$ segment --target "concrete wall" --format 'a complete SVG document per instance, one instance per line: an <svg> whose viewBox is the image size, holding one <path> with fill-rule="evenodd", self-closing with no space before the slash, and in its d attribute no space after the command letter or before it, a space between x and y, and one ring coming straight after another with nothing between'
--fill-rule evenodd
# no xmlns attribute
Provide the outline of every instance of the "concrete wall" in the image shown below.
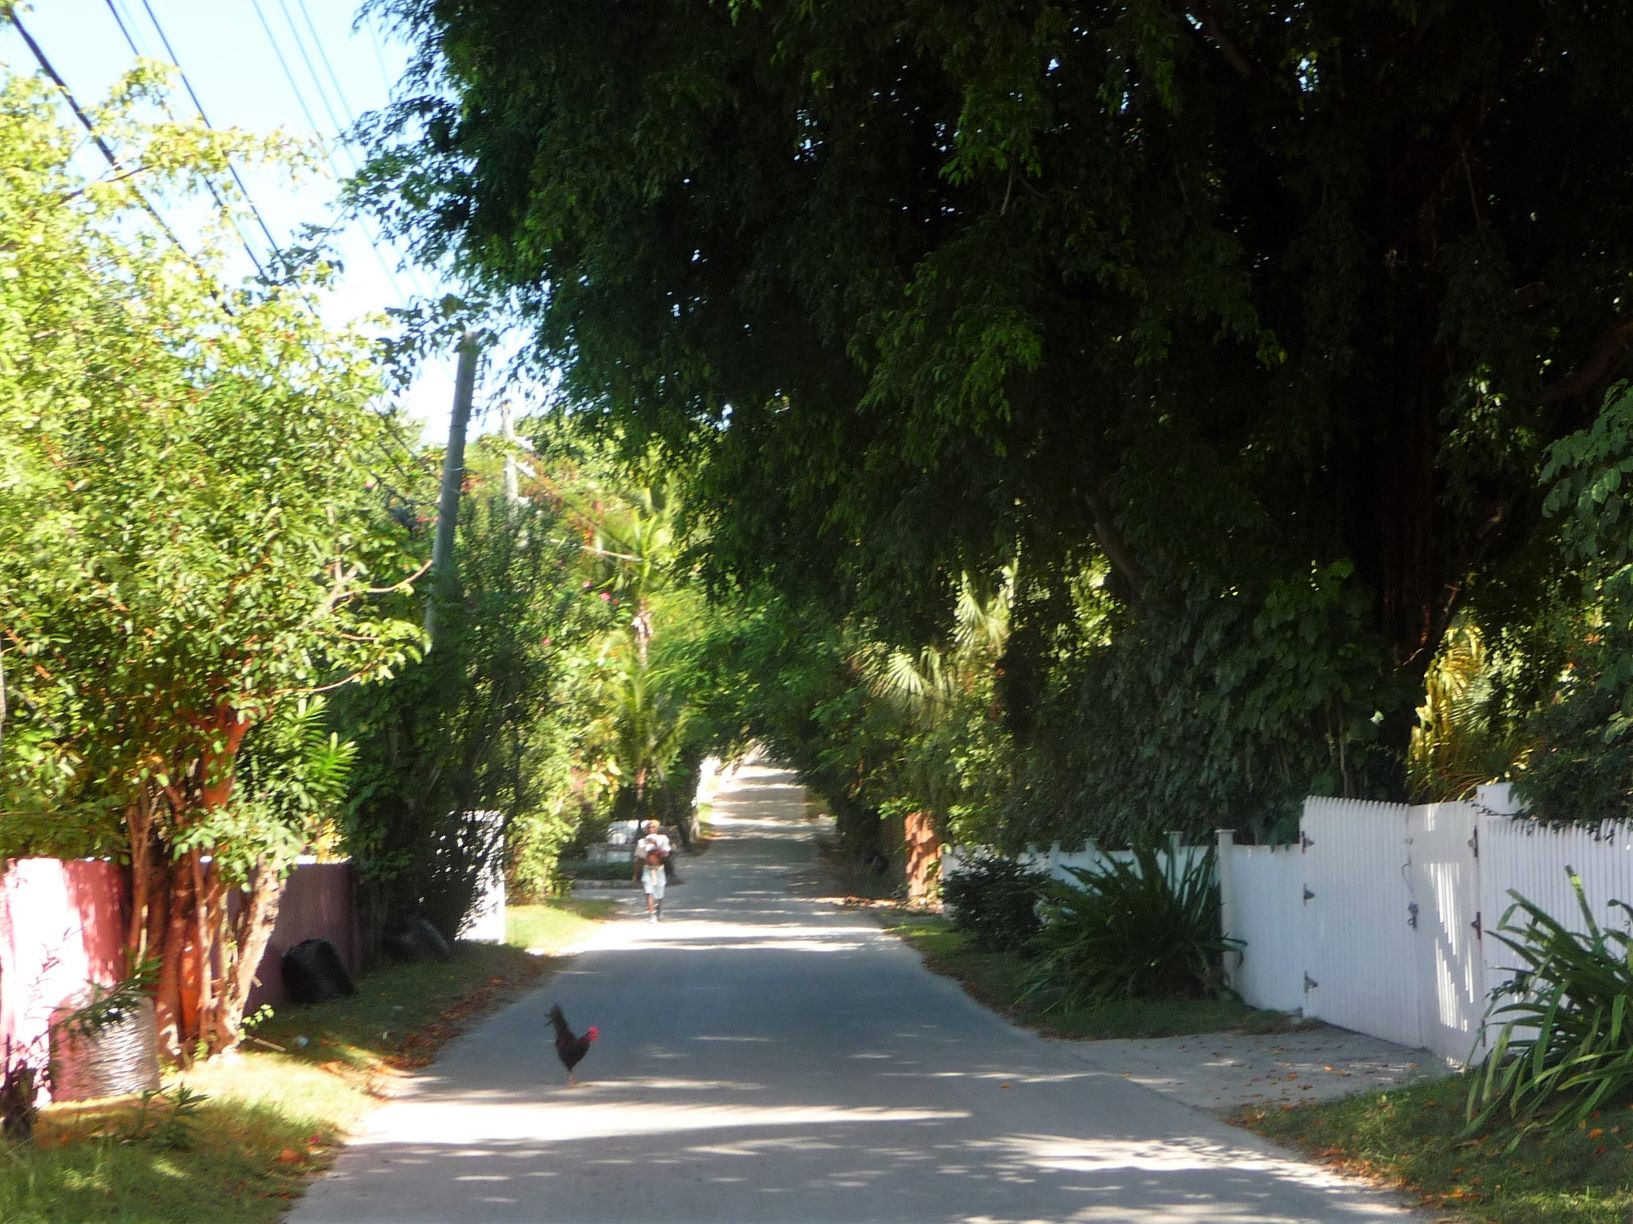
<svg viewBox="0 0 1633 1224"><path fill-rule="evenodd" d="M123 972L127 894L123 869L106 861L64 861L34 858L11 861L0 875L0 1048L43 1068L49 1055L49 1023L53 1008L81 997L91 981L106 985L118 981Z"/></svg>
<svg viewBox="0 0 1633 1224"><path fill-rule="evenodd" d="M49 1019L54 1008L83 994L89 982L111 985L124 976L128 887L125 870L112 862L26 859L10 862L0 876L0 1053L9 1041L12 1051L43 1065L49 1052ZM288 1002L281 973L281 955L291 945L315 936L331 940L353 975L360 969L362 944L354 902L353 869L349 863L301 863L289 877L276 924L250 995L248 1009Z"/></svg>
<svg viewBox="0 0 1633 1224"><path fill-rule="evenodd" d="M262 1005L278 1006L288 1002L281 971L281 956L290 947L309 938L325 938L334 944L342 960L354 977L361 969L362 937L354 900L354 872L350 862L330 863L303 862L296 867L288 879L272 936L257 971L257 984L252 988L246 1011L251 1014Z"/></svg>

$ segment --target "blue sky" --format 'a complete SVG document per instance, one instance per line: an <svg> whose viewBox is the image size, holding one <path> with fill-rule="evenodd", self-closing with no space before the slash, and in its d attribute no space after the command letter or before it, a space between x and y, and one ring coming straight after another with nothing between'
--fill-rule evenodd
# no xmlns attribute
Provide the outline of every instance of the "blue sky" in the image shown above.
<svg viewBox="0 0 1633 1224"><path fill-rule="evenodd" d="M374 21L354 29L358 6L350 0L35 0L18 11L23 23L75 95L85 103L97 100L135 60L125 30L146 58L169 60L161 32L213 125L265 132L280 128L323 141L335 173L350 174L360 153L337 137L358 115L384 105L406 62L407 50ZM323 311L332 322L403 304L410 296L444 292L450 287L431 270L397 270L402 255L384 242L373 227L352 223L336 242L345 272ZM244 182L273 236L282 245L304 224L331 221L338 184L331 172L292 186L278 176L242 168ZM455 363L451 357L428 362L402 403L424 426L427 439L445 438ZM14 27L0 20L0 62L13 72L36 73L37 63ZM479 390L476 433L498 426ZM257 229L248 231L247 240L264 256L268 241ZM186 240L189 223L185 216L172 216L172 227ZM191 101L178 81L176 106L191 109Z"/></svg>

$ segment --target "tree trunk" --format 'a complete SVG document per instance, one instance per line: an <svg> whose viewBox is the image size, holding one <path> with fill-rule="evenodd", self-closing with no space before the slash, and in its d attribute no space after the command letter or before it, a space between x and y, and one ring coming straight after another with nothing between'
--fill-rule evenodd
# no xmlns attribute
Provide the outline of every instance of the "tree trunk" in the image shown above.
<svg viewBox="0 0 1633 1224"><path fill-rule="evenodd" d="M284 877L265 862L253 868L236 916L231 911L232 893L215 863L206 863L203 850L175 851L156 813L161 802L169 803L169 829L183 829L230 800L236 756L250 722L224 705L202 727L221 736L186 772L185 784L169 786L131 805L125 814L131 844L132 907L127 944L133 965L156 953L161 961L154 997L161 1046L179 1065L232 1050L238 1043L244 1008L276 919Z"/></svg>
<svg viewBox="0 0 1633 1224"><path fill-rule="evenodd" d="M188 994L183 983L188 976L187 961L194 953L190 934L195 901L189 872L176 870L177 863L168 862L153 867L150 895L164 897L165 918L149 948L160 958L160 971L154 998L160 1045L172 1059L184 1066L190 1064L194 1043L187 1039L197 1034L192 1024L195 1018L188 1014Z"/></svg>
<svg viewBox="0 0 1633 1224"><path fill-rule="evenodd" d="M216 1019L216 1026L223 1051L235 1047L239 1039L245 1003L255 982L255 974L275 926L287 877L263 863L254 870L232 933L232 941L236 962L230 977L223 976L228 989L224 992Z"/></svg>

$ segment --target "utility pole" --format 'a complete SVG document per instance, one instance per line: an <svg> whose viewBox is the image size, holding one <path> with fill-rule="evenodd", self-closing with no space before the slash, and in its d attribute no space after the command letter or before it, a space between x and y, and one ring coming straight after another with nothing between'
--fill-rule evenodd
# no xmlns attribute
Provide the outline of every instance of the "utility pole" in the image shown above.
<svg viewBox="0 0 1633 1224"><path fill-rule="evenodd" d="M454 398L441 484L436 534L429 577L429 597L427 602L425 627L434 644L436 603L444 584L452 574L454 540L464 468L465 439L474 397L478 354L477 340L474 332L466 332L460 343Z"/></svg>
<svg viewBox="0 0 1633 1224"><path fill-rule="evenodd" d="M514 427L511 401L507 398L500 403L501 430L506 449L506 455L504 467L504 493L508 503L513 505L520 501L519 492L518 467L515 451L517 443L517 439Z"/></svg>

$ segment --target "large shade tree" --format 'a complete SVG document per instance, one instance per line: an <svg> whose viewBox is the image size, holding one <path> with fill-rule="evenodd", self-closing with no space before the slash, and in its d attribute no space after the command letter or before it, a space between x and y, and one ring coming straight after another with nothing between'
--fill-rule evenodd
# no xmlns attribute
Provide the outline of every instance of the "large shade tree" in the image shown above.
<svg viewBox="0 0 1633 1224"><path fill-rule="evenodd" d="M381 610L375 594L408 576L399 529L386 517L372 471L393 462L393 433L372 404L380 390L366 337L329 331L308 301L318 269L292 272L287 284L234 286L219 248L185 250L155 220L152 202L199 191L235 157L279 150L195 124L142 123L152 84L135 77L96 114L98 133L117 166L89 178L80 159L84 138L50 89L29 79L0 81L0 652L4 655L8 706L0 765L0 855L102 853L130 862L133 890L128 933L132 966L157 959L156 999L164 1044L180 1060L233 1048L249 990L316 801L335 797L346 753L317 727L314 693L388 669L418 647L420 629ZM244 777L245 753L258 759L260 777Z"/></svg>
<svg viewBox="0 0 1633 1224"><path fill-rule="evenodd" d="M858 4L622 3L590 20L561 0L376 0L420 45L418 82L380 122L369 187L395 229L518 302L574 404L631 418L707 455L702 484L719 562L862 608L906 634L918 609L945 608L957 573L993 573L1020 548L1038 582L1017 596L1014 660L1075 614L1066 577L1098 571L1114 635L1137 647L1083 668L1080 683L1148 705L1146 767L1189 770L1202 731L1211 757L1240 757L1219 798L1299 791L1317 775L1352 792L1395 788L1425 669L1460 608L1497 623L1518 613L1549 567L1536 476L1544 446L1586 422L1629 347L1633 182L1614 153L1633 138L1633 10L1613 2L1122 0L1116 4L978 0L957 10L918 0Z"/></svg>

